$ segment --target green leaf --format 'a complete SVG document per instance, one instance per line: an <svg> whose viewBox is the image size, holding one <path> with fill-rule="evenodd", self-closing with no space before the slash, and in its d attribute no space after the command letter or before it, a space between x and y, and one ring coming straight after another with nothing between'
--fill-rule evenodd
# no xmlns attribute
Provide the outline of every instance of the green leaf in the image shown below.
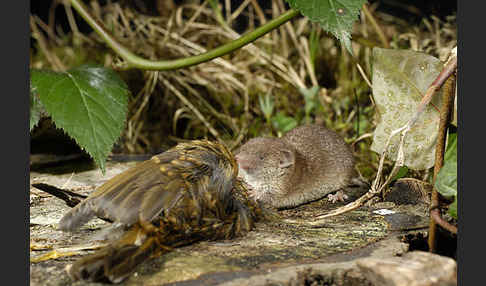
<svg viewBox="0 0 486 286"><path fill-rule="evenodd" d="M388 138L392 131L405 125L415 114L422 98L429 86L441 71L443 66L437 58L426 54L407 50L398 50L373 48L372 86L373 98L375 99L378 122L374 135L371 150L381 154L384 149ZM441 92L437 92L430 103L413 127L408 133L404 143L405 163L410 169L419 170L428 169L434 165L435 155L435 147L437 138L439 118L439 112L441 104ZM392 139L390 148L387 157L392 160L396 160L400 135L396 135Z"/></svg>
<svg viewBox="0 0 486 286"><path fill-rule="evenodd" d="M457 162L457 133L449 133L448 135L447 146L446 151L444 155L444 161L453 160Z"/></svg>
<svg viewBox="0 0 486 286"><path fill-rule="evenodd" d="M58 128L61 128L71 137L92 157L104 174L106 159L113 145L122 132L126 118L129 89L115 71L98 66L84 65L64 72L56 72L44 70L31 70L31 87L37 93L42 104Z"/></svg>
<svg viewBox="0 0 486 286"><path fill-rule="evenodd" d="M392 181L397 180L404 177L408 172L408 167L406 166L401 166L399 170L396 175L392 178Z"/></svg>
<svg viewBox="0 0 486 286"><path fill-rule="evenodd" d="M450 215L457 219L457 138L456 134L454 134L449 136L447 150L444 156L444 164L437 175L435 187L439 193L446 197L454 197L454 201L449 207Z"/></svg>
<svg viewBox="0 0 486 286"><path fill-rule="evenodd" d="M457 162L447 161L444 165L440 170L437 176L437 180L436 181L435 186L439 193L445 196L449 197L457 195Z"/></svg>
<svg viewBox="0 0 486 286"><path fill-rule="evenodd" d="M272 119L273 126L280 132L284 133L289 131L297 126L297 122L294 118L286 116L282 112L278 112Z"/></svg>
<svg viewBox="0 0 486 286"><path fill-rule="evenodd" d="M438 192L445 196L449 197L453 196L457 196L457 137L448 144L447 150L444 157L444 164L437 175L435 186Z"/></svg>
<svg viewBox="0 0 486 286"><path fill-rule="evenodd" d="M297 10L314 22L318 22L324 30L333 34L341 43L352 54L350 38L351 38L352 25L358 18L362 5L368 1L364 0L286 0L292 8Z"/></svg>

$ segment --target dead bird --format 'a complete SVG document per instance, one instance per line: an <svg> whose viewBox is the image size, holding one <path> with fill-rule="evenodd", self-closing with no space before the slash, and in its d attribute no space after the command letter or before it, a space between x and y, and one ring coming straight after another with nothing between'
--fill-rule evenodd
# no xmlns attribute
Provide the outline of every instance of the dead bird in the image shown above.
<svg viewBox="0 0 486 286"><path fill-rule="evenodd" d="M73 280L85 279L86 280L119 283L128 277L140 263L152 257L168 252L173 248L204 240L229 239L244 234L252 229L255 223L262 215L262 210L256 202L249 197L246 189L237 178L238 168L234 157L226 147L218 143L207 141L194 141L186 143L181 143L165 152L155 156L114 177L102 185L84 200L66 213L59 223L60 230L74 231L96 216L101 217L122 225L125 230L120 238L110 242L109 245L88 256L81 258L68 268L68 273Z"/></svg>

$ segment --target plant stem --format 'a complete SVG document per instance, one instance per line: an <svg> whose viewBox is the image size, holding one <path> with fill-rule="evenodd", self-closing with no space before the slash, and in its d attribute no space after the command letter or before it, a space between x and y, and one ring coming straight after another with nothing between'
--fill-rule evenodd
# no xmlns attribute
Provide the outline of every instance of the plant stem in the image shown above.
<svg viewBox="0 0 486 286"><path fill-rule="evenodd" d="M433 181L433 185L435 185L436 178L439 171L443 165L446 143L447 127L449 123L454 102L454 98L455 94L454 90L455 82L455 78L452 74L446 81L443 88L442 105L440 115L439 128L436 147L435 161ZM428 244L430 252L436 252L436 227L437 223L446 229L454 233L457 233L457 228L451 225L442 219L440 215L439 204L439 194L434 186L432 193L431 200L431 205L429 227Z"/></svg>
<svg viewBox="0 0 486 286"><path fill-rule="evenodd" d="M88 12L80 0L70 0L71 5L107 44L110 47L125 61L118 69L125 70L135 68L147 70L172 70L186 67L209 61L213 59L224 55L252 42L298 15L298 11L292 9L255 30L244 35L239 38L219 47L199 55L172 60L153 61L138 56L119 43L108 33L103 24L92 17Z"/></svg>
<svg viewBox="0 0 486 286"><path fill-rule="evenodd" d="M444 164L444 157L448 124L450 120L452 107L454 106L454 91L455 79L453 75L447 79L444 85L442 100L442 107L440 112L439 131L437 138L437 144L435 147L435 160L433 184L435 185L435 182L440 169ZM448 223L442 220L439 209L439 194L434 186L432 193L430 208L429 236L428 240L429 252L436 252L436 233L437 223L449 231L457 233L457 228L448 224Z"/></svg>

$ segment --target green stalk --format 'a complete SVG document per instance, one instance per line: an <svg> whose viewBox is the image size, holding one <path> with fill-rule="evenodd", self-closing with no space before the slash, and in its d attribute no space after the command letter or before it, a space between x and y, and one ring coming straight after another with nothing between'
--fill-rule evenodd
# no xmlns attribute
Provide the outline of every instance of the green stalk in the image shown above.
<svg viewBox="0 0 486 286"><path fill-rule="evenodd" d="M71 0L71 5L81 16L95 31L119 56L125 60L125 64L119 68L125 70L133 68L137 68L147 70L172 70L186 67L209 61L215 58L220 57L233 51L247 44L252 42L298 15L298 11L292 9L262 26L226 44L205 53L199 55L172 60L154 61L142 58L136 55L119 43L111 36L100 22L91 17L82 3L78 0Z"/></svg>

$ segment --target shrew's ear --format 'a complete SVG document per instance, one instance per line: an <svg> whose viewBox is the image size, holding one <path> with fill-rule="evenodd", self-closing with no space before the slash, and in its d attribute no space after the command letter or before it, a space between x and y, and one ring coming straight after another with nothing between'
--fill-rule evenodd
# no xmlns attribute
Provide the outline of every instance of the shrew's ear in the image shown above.
<svg viewBox="0 0 486 286"><path fill-rule="evenodd" d="M293 165L295 161L295 153L290 150L282 150L280 156L279 163L279 167L281 168L285 168L289 167Z"/></svg>

